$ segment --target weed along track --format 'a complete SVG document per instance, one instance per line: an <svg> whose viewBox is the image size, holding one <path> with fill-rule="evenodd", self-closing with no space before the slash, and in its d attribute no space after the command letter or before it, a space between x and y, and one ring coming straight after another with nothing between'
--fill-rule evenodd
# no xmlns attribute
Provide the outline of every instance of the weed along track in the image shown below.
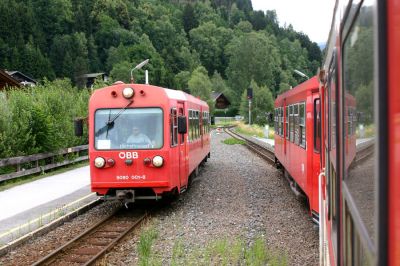
<svg viewBox="0 0 400 266"><path fill-rule="evenodd" d="M80 265L90 265L100 258L116 244L127 234L142 223L145 219L147 215L142 212L127 210L122 207L111 214L76 237L67 243L32 265L71 265L75 264Z"/></svg>
<svg viewBox="0 0 400 266"><path fill-rule="evenodd" d="M259 155L267 161L268 163L273 164L275 163L275 158L273 149L269 149L260 145L255 142L241 136L232 131L228 128L224 128L225 132L234 138L237 139L244 141L244 144L251 150Z"/></svg>

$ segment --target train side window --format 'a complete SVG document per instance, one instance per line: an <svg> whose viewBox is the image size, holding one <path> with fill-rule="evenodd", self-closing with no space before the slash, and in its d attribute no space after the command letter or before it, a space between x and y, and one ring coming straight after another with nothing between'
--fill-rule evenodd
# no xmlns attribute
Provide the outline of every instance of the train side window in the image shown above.
<svg viewBox="0 0 400 266"><path fill-rule="evenodd" d="M294 119L294 143L298 145L299 145L299 136L299 106L300 105L296 104L294 106L294 115L293 113Z"/></svg>
<svg viewBox="0 0 400 266"><path fill-rule="evenodd" d="M277 130L277 124L278 126L277 121L277 108L274 108L274 130L276 135L278 131Z"/></svg>
<svg viewBox="0 0 400 266"><path fill-rule="evenodd" d="M316 153L320 153L321 147L321 116L320 103L320 99L315 99L314 102L314 150Z"/></svg>
<svg viewBox="0 0 400 266"><path fill-rule="evenodd" d="M204 114L204 118L203 122L204 120L204 124L203 127L204 125L205 134L209 133L208 132L208 112L205 111Z"/></svg>
<svg viewBox="0 0 400 266"><path fill-rule="evenodd" d="M281 109L279 106L278 111L278 135L281 136Z"/></svg>
<svg viewBox="0 0 400 266"><path fill-rule="evenodd" d="M286 139L289 139L289 110L288 106L286 106L285 111L285 135Z"/></svg>
<svg viewBox="0 0 400 266"><path fill-rule="evenodd" d="M299 106L299 145L304 148L306 148L306 132L305 113L305 103L300 103Z"/></svg>
<svg viewBox="0 0 400 266"><path fill-rule="evenodd" d="M204 120L204 124L205 134L209 133L208 132L208 122L207 124L208 117L208 113L206 112L204 112L205 115Z"/></svg>
<svg viewBox="0 0 400 266"><path fill-rule="evenodd" d="M192 141L193 139L193 114L192 110L189 110L189 141Z"/></svg>
<svg viewBox="0 0 400 266"><path fill-rule="evenodd" d="M203 110L202 115L202 125L201 130L202 128L201 133L203 136L205 133L205 113Z"/></svg>
<svg viewBox="0 0 400 266"><path fill-rule="evenodd" d="M199 124L199 111L197 111L195 112L196 116L196 139L198 139L200 135L199 129L200 131Z"/></svg>
<svg viewBox="0 0 400 266"><path fill-rule="evenodd" d="M211 121L210 120L210 115L208 111L207 113L207 133L210 133L210 125Z"/></svg>
<svg viewBox="0 0 400 266"><path fill-rule="evenodd" d="M195 111L195 139L198 139L199 135L199 122L198 111Z"/></svg>
<svg viewBox="0 0 400 266"><path fill-rule="evenodd" d="M278 129L278 133L276 133L280 136L281 135L280 131L281 133L281 122L280 124L281 116L281 112L280 114L281 109L279 107L277 108L278 120L277 118L278 122L277 120L278 126L277 125Z"/></svg>
<svg viewBox="0 0 400 266"><path fill-rule="evenodd" d="M198 139L200 135L199 132L200 128L199 127L199 111L195 111L195 129L196 127L195 135L195 139Z"/></svg>
<svg viewBox="0 0 400 266"><path fill-rule="evenodd" d="M170 125L171 143L171 147L176 146L178 143L178 129L177 116L177 112L176 108L171 108L170 115Z"/></svg>
<svg viewBox="0 0 400 266"><path fill-rule="evenodd" d="M294 140L294 122L293 111L294 107L295 106L291 105L289 107L289 121L290 137L290 141L293 142Z"/></svg>
<svg viewBox="0 0 400 266"><path fill-rule="evenodd" d="M196 138L196 115L194 110L192 110L192 140L194 141Z"/></svg>
<svg viewBox="0 0 400 266"><path fill-rule="evenodd" d="M283 107L280 107L280 134L283 138L284 134L284 116Z"/></svg>

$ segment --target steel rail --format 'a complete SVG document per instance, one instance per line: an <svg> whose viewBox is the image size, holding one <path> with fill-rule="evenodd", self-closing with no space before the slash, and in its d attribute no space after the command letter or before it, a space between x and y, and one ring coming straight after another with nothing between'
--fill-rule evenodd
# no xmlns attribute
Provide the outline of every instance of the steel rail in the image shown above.
<svg viewBox="0 0 400 266"><path fill-rule="evenodd" d="M224 128L224 131L228 134L234 138L239 139L245 141L245 145L251 150L256 153L264 159L269 163L273 165L275 164L275 158L274 151L257 143L256 142L242 136L230 130L230 128Z"/></svg>
<svg viewBox="0 0 400 266"><path fill-rule="evenodd" d="M104 245L97 245L85 242L85 238L95 236L96 233L106 232L112 232L106 230L104 231L100 231L109 223L111 223L113 218L116 218L116 214L122 209L118 208L108 216L103 219L88 229L65 244L52 252L45 257L31 265L33 266L46 265L51 265L55 263L59 263L63 256L74 255L74 250L78 251L77 257L82 257L77 247L84 247L89 246L99 248L100 246L100 249L92 254L83 254L86 256L92 256L84 261L73 261L67 260L66 263L79 263L82 265L91 265L98 259L102 256L108 251L116 244L126 235L130 232L136 227L145 219L147 215L145 214L136 219L128 226L122 230L111 231L118 234L118 236L112 237L104 237L110 241Z"/></svg>

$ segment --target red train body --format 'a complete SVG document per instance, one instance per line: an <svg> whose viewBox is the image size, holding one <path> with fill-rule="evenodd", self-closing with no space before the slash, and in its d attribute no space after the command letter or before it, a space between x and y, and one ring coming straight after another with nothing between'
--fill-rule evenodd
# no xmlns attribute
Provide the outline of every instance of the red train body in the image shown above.
<svg viewBox="0 0 400 266"><path fill-rule="evenodd" d="M367 1L336 1L331 29L322 70L319 74L321 102L323 111L322 120L321 174L319 178L320 200L320 265L400 265L400 110L400 48L400 6L398 0Z"/></svg>
<svg viewBox="0 0 400 266"><path fill-rule="evenodd" d="M276 163L280 164L283 168L284 174L289 180L292 190L298 195L301 193L307 197L311 214L317 219L318 213L318 176L320 172L320 144L321 140L320 127L321 118L320 109L319 83L316 76L284 93L278 96L275 102L275 151Z"/></svg>
<svg viewBox="0 0 400 266"><path fill-rule="evenodd" d="M168 194L177 194L182 192L187 188L191 173L197 173L199 165L210 157L209 110L207 103L186 93L154 86L141 84L118 84L94 91L89 104L89 149L91 184L91 190L106 199L117 199L132 202L137 199L158 199Z"/></svg>

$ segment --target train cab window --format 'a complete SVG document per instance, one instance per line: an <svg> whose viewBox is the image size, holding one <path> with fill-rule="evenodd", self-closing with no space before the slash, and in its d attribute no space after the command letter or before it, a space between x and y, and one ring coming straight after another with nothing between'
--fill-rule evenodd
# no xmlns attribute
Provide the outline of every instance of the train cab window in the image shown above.
<svg viewBox="0 0 400 266"><path fill-rule="evenodd" d="M294 107L295 106L291 105L289 107L289 129L290 141L293 142L294 140L294 118L293 113Z"/></svg>
<svg viewBox="0 0 400 266"><path fill-rule="evenodd" d="M171 147L176 146L178 143L178 127L177 116L177 112L176 108L172 108L170 112L170 127L171 143Z"/></svg>
<svg viewBox="0 0 400 266"><path fill-rule="evenodd" d="M94 142L96 150L106 150L139 149L160 149L163 145L163 112L161 108L135 108L119 109L99 109L95 111L94 134Z"/></svg>
<svg viewBox="0 0 400 266"><path fill-rule="evenodd" d="M377 208L377 182L375 174L379 159L376 152L377 138L376 134L377 126L375 119L377 115L373 104L377 101L374 88L375 81L374 68L374 53L375 48L374 41L374 2L364 1L361 7L354 7L359 9L355 19L351 22L349 30L344 40L343 51L343 88L342 99L343 103L342 122L345 130L344 139L341 144L343 157L344 198L346 209L344 214L345 228L345 248L353 248L346 256L345 261L357 262L364 265L374 263L370 258L375 256L376 248L375 241L377 237L376 232Z"/></svg>
<svg viewBox="0 0 400 266"><path fill-rule="evenodd" d="M306 148L306 132L305 113L305 103L300 103L299 106L299 145L304 148Z"/></svg>
<svg viewBox="0 0 400 266"><path fill-rule="evenodd" d="M314 129L314 151L318 153L320 153L321 147L321 114L320 103L320 99L315 99L314 102L314 121L313 125Z"/></svg>
<svg viewBox="0 0 400 266"><path fill-rule="evenodd" d="M286 139L289 139L289 108L290 107L286 106L285 111L285 135Z"/></svg>
<svg viewBox="0 0 400 266"><path fill-rule="evenodd" d="M279 109L275 108L274 111L274 128L275 134L278 134L278 112L277 110Z"/></svg>

